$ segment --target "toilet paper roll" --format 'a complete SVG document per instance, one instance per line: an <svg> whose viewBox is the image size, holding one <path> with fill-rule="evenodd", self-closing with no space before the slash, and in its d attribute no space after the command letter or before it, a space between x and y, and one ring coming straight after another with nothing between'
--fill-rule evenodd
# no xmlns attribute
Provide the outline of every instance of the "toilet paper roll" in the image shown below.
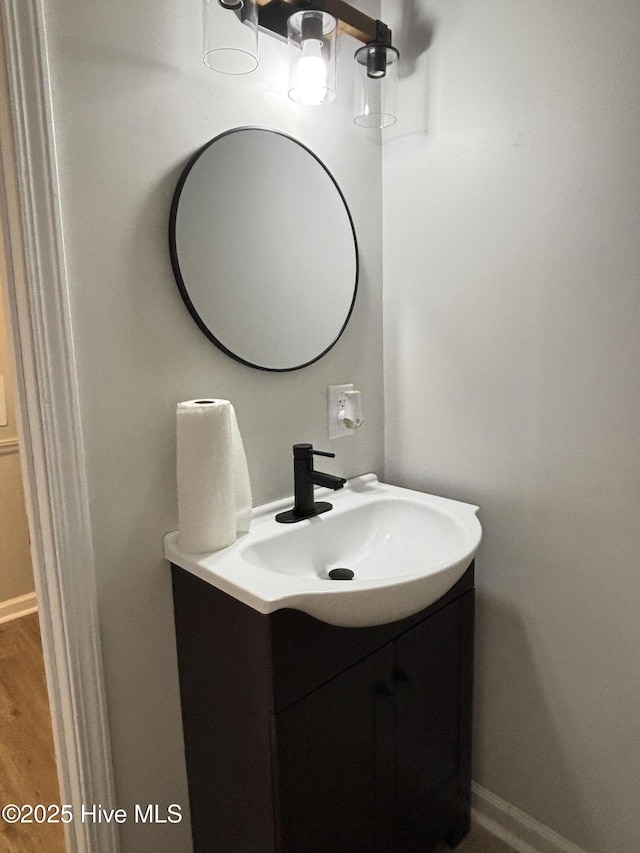
<svg viewBox="0 0 640 853"><path fill-rule="evenodd" d="M247 532L250 526L252 501L246 459L234 409L229 400L201 399L182 402L177 405L177 468L179 535L181 548L190 553L202 553L215 551L233 544L239 532Z"/></svg>

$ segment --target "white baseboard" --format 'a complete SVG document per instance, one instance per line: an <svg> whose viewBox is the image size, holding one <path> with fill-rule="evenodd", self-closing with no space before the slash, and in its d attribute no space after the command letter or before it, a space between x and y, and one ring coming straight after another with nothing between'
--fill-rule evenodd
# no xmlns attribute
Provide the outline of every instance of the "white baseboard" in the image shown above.
<svg viewBox="0 0 640 853"><path fill-rule="evenodd" d="M38 609L35 591L0 603L0 624L37 612Z"/></svg>
<svg viewBox="0 0 640 853"><path fill-rule="evenodd" d="M501 798L474 782L472 786L472 818L474 822L499 839L507 846L517 853L585 853L585 851Z"/></svg>

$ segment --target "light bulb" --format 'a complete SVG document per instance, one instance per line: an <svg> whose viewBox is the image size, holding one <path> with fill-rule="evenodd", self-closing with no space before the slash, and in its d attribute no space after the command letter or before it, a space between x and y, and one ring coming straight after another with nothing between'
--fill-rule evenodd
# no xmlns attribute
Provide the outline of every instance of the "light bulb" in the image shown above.
<svg viewBox="0 0 640 853"><path fill-rule="evenodd" d="M290 69L288 94L292 101L300 104L315 105L330 103L336 96L336 19L327 13L315 10L302 10L290 15L287 24Z"/></svg>
<svg viewBox="0 0 640 853"><path fill-rule="evenodd" d="M299 102L310 105L317 105L322 103L326 95L327 83L327 65L322 56L322 41L314 39L305 39L302 43L302 56L298 59L296 67L296 85Z"/></svg>

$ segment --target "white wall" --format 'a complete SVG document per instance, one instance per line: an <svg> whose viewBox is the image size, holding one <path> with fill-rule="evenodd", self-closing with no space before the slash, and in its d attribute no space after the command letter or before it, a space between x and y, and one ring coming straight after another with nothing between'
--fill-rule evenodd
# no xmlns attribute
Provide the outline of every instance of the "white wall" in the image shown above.
<svg viewBox="0 0 640 853"><path fill-rule="evenodd" d="M175 402L207 394L233 400L246 446L256 504L292 493L291 444L305 440L338 453L322 469L350 476L381 468L383 450L381 277L380 146L378 135L360 131L352 124L350 99L353 40L342 39L341 93L335 104L320 109L295 107L277 86L285 82L286 44L262 38L262 66L253 76L225 79L202 65L199 1L141 0L133 4L52 0L45 7L53 87L55 133L61 180L61 200L75 340L80 373L80 394L98 575L99 601L119 804L186 802L186 795L169 570L162 557L162 535L177 525L175 470ZM341 185L353 215L361 251L360 289L352 320L340 341L323 360L299 372L273 375L250 369L224 356L200 333L183 304L172 277L167 248L168 213L174 187L186 159L207 140L229 127L257 124L286 131L311 147L322 158ZM329 444L326 428L326 385L353 381L364 393L367 422L357 436ZM123 853L181 853L190 849L188 825L144 827L127 824L122 827ZM368 10L377 17L374 1Z"/></svg>
<svg viewBox="0 0 640 853"><path fill-rule="evenodd" d="M640 239L640 51L640 7L635 0L544 2L540 0L418 0L403 5L405 20L396 20L401 4L383 1L383 18L394 25L408 75L401 82L400 121L385 139L383 158L387 478L477 503L486 534L477 563L478 602L475 779L591 853L636 853L640 846L640 678Z"/></svg>

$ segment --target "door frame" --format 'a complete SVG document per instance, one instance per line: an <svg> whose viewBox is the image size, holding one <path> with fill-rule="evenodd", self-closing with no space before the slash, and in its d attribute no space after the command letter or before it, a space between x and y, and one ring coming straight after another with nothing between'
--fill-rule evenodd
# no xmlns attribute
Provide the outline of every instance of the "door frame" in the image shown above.
<svg viewBox="0 0 640 853"><path fill-rule="evenodd" d="M95 565L71 323L67 273L65 261L48 64L42 0L3 0L0 13L0 104L0 250L0 260L14 357L21 457L35 581L62 802L73 805L74 821L65 826L67 853L119 853L119 840L115 825L80 821L81 805L99 804L112 809L116 804L98 616Z"/></svg>

